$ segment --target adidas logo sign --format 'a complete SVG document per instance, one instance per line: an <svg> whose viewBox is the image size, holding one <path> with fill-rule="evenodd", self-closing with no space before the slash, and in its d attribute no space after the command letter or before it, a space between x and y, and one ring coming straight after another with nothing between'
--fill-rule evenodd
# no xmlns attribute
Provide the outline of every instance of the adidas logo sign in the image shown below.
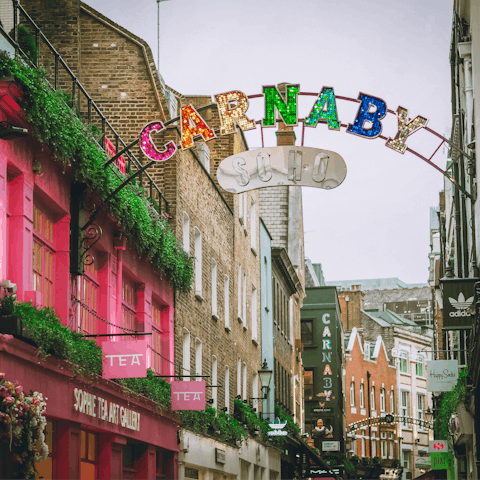
<svg viewBox="0 0 480 480"><path fill-rule="evenodd" d="M472 315L466 311L470 307L474 300L473 296L465 300L464 294L461 292L459 295L457 300L449 296L449 300L451 304L456 310L455 312L450 312L449 315L451 317L468 317Z"/></svg>

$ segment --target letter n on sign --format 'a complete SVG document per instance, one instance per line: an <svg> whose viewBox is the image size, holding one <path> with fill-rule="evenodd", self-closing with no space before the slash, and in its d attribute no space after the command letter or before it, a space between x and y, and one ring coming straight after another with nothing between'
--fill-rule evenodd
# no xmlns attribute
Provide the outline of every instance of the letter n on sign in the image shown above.
<svg viewBox="0 0 480 480"><path fill-rule="evenodd" d="M146 362L146 344L145 340L138 340L136 341L121 341L115 342L107 341L102 344L103 358L103 378L133 378L146 377L147 373Z"/></svg>
<svg viewBox="0 0 480 480"><path fill-rule="evenodd" d="M171 410L205 410L205 403L206 381L173 381L171 384Z"/></svg>

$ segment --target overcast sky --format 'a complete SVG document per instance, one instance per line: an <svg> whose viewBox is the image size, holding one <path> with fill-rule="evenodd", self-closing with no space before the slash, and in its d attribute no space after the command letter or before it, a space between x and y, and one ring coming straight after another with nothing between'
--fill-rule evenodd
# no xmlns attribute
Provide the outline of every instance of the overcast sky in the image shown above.
<svg viewBox="0 0 480 480"><path fill-rule="evenodd" d="M453 0L298 0L294 1L276 0L171 0L160 3L160 72L169 86L184 94L212 95L236 89L248 95L262 93L262 86L284 82L299 83L301 91L320 92L323 86L333 86L337 95L356 98L360 92L382 98L393 111L400 105L408 109L410 118L421 115L429 119L429 127L442 134L449 133L451 123L449 49ZM428 281L429 225L429 206L438 205L438 193L443 187L443 175L411 154L400 155L384 146L385 141L364 139L344 132L329 131L323 124L314 129L306 129L305 146L334 150L344 158L348 171L345 182L334 190L303 188L306 254L313 262L322 264L326 280L396 277L410 284ZM157 59L157 0L87 0L86 3L148 42ZM407 143L429 157L438 145L431 135L419 132L409 138ZM337 106L340 122L353 123L358 105L339 100ZM248 115L258 121L263 115L262 100L253 100ZM396 135L396 118L390 114L385 120L383 133L387 136ZM308 115L315 97L303 97L300 103L300 117ZM258 130L246 133L250 148L261 147L260 134ZM447 153L441 150L433 159L444 168ZM274 132L270 130L265 136L265 146L275 146ZM300 128L297 134L297 146L301 140Z"/></svg>

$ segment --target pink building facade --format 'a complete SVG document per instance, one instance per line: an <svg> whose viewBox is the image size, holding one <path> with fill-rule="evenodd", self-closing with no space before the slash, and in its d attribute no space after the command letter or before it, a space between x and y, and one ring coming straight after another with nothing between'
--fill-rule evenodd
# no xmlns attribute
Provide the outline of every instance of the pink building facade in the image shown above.
<svg viewBox="0 0 480 480"><path fill-rule="evenodd" d="M119 333L133 331L152 333L139 338L147 342L147 366L160 375L174 375L174 292L165 275L161 278L146 258L140 259L133 246L125 242L116 220L103 210L94 222L102 229L100 240L87 252L95 258L82 275L71 274L70 241L72 195L78 195L76 187L72 187L69 169L53 159L48 149L29 135L23 138L0 139L0 283L8 280L17 286L16 296L19 301L31 302L38 307L53 307L63 324L74 330L93 335ZM38 390L49 399L47 412L52 450L47 463L38 467L46 478L177 478L178 466L177 423L169 414L160 414L152 401L142 397L138 400L125 396L119 385L109 380L99 379L93 386L73 376L60 366L60 359L39 367L34 347L7 335L0 335L0 372L22 384L26 390ZM79 390L95 397L95 406L100 413L99 398L133 412L139 423L134 429L107 421L100 415L79 414L78 406ZM0 81L0 120L28 128L25 116L18 105L23 92L11 81ZM112 338L116 341L133 340L131 336L121 337L97 337L97 344ZM93 458L85 458L86 448L93 441L95 446ZM86 207L91 199L88 189L80 200Z"/></svg>

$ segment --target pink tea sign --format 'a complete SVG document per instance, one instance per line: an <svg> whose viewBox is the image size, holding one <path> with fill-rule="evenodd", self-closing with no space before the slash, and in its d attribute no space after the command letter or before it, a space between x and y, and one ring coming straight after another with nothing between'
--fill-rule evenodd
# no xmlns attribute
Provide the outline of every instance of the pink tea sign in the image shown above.
<svg viewBox="0 0 480 480"><path fill-rule="evenodd" d="M205 410L205 403L206 381L173 381L171 385L171 410Z"/></svg>
<svg viewBox="0 0 480 480"><path fill-rule="evenodd" d="M146 377L147 373L146 360L146 344L145 340L138 340L134 341L120 341L114 342L108 341L103 343L102 347L103 355L103 378L131 378Z"/></svg>

